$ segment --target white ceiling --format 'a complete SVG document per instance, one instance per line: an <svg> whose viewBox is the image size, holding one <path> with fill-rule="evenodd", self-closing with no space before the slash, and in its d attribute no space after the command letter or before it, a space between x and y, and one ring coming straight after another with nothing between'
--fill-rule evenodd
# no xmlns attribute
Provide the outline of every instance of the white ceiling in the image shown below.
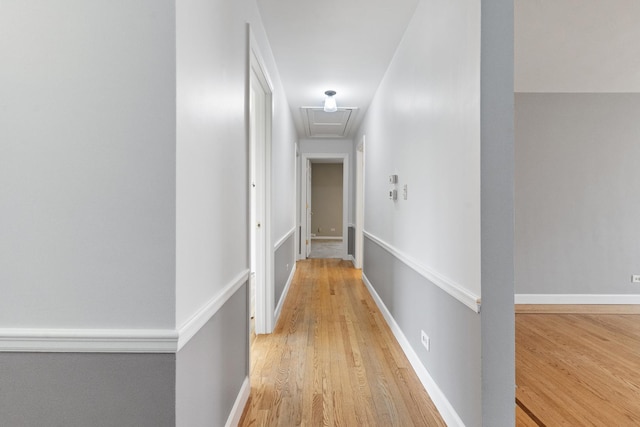
<svg viewBox="0 0 640 427"><path fill-rule="evenodd" d="M515 90L519 92L640 92L640 0L515 0Z"/></svg>
<svg viewBox="0 0 640 427"><path fill-rule="evenodd" d="M301 107L318 107L322 105L325 90L335 90L338 107L359 107L346 136L350 139L359 126L413 14L419 0L257 0L263 20L300 138L307 137ZM515 90L523 92L640 92L640 0L515 0Z"/></svg>
<svg viewBox="0 0 640 427"><path fill-rule="evenodd" d="M419 0L257 0L266 30L294 118L299 137L306 137L301 111L301 107L316 107L322 105L325 90L335 90L338 107L358 107L359 111L346 137L352 137L367 109L413 14Z"/></svg>

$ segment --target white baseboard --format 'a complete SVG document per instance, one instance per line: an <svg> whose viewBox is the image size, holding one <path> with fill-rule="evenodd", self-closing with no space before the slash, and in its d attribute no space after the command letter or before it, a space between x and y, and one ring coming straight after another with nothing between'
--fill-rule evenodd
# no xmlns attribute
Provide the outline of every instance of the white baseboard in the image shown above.
<svg viewBox="0 0 640 427"><path fill-rule="evenodd" d="M463 422L445 395L430 375L427 369L422 363L399 326L385 305L364 273L363 272L362 279L373 298L403 350L409 361L446 424L450 427L465 427Z"/></svg>
<svg viewBox="0 0 640 427"><path fill-rule="evenodd" d="M515 304L541 304L550 305L554 304L573 305L596 305L621 304L625 305L640 304L640 295L636 294L629 294L625 295L619 294L615 295L607 294L515 294Z"/></svg>
<svg viewBox="0 0 640 427"><path fill-rule="evenodd" d="M224 427L237 427L239 423L250 394L250 382L249 377L246 377L242 385L239 393L237 397L227 421Z"/></svg>
<svg viewBox="0 0 640 427"><path fill-rule="evenodd" d="M286 284L284 288L281 296L274 313L274 326L276 325L280 316L282 308L290 287L297 267L298 266L294 263Z"/></svg>

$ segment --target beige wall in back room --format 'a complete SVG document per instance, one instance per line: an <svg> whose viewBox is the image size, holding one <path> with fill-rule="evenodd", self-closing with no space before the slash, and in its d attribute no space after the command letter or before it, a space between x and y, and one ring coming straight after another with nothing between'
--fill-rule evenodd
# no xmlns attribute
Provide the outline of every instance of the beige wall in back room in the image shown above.
<svg viewBox="0 0 640 427"><path fill-rule="evenodd" d="M312 169L312 228L311 232L317 236L331 236L342 237L343 221L342 215L343 209L343 164L336 164L314 163Z"/></svg>

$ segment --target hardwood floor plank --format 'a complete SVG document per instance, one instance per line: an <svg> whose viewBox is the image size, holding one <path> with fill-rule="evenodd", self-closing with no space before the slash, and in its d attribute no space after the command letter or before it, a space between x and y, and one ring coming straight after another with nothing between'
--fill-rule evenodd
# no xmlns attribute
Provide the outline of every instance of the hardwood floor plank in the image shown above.
<svg viewBox="0 0 640 427"><path fill-rule="evenodd" d="M541 427L541 425L533 419L518 405L516 405L516 427Z"/></svg>
<svg viewBox="0 0 640 427"><path fill-rule="evenodd" d="M351 263L339 260L316 259L298 262L296 273L278 323L272 335L256 337L251 353L251 394L239 426L296 426L301 425L324 426L446 426L361 280L360 272L352 268Z"/></svg>
<svg viewBox="0 0 640 427"><path fill-rule="evenodd" d="M640 341L640 315L582 314L516 314L516 365L517 399L545 425L616 426L640 426Z"/></svg>

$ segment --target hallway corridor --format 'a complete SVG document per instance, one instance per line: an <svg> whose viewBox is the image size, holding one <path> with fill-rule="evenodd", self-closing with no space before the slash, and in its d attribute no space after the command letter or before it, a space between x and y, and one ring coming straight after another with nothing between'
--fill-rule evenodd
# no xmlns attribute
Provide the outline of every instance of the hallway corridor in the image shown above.
<svg viewBox="0 0 640 427"><path fill-rule="evenodd" d="M251 352L251 394L239 426L365 426L446 426L441 418L361 280L360 271L353 268L350 262L333 259L311 259L297 262L297 270L280 318L273 334L257 336L253 342Z"/></svg>

